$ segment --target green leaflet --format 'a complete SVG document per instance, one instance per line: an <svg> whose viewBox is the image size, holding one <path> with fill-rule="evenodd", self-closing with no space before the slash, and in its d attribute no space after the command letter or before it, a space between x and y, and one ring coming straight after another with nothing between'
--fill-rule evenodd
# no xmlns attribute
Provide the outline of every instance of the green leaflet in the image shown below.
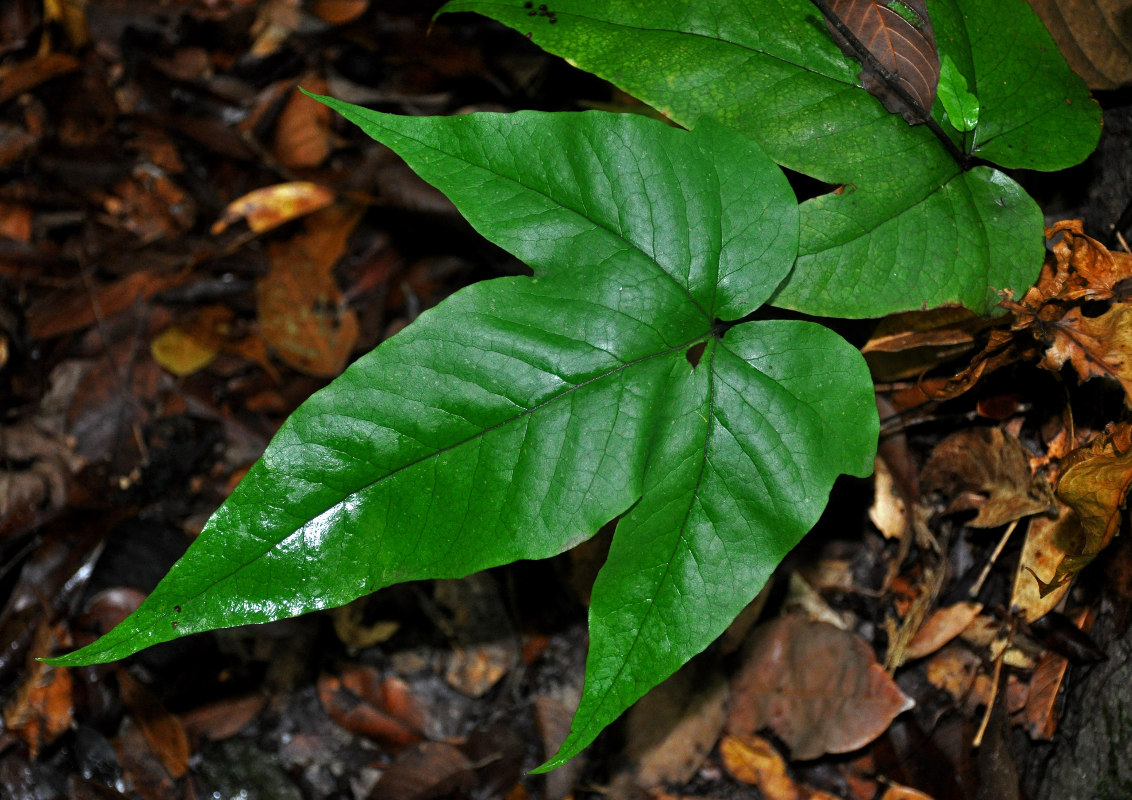
<svg viewBox="0 0 1132 800"><path fill-rule="evenodd" d="M441 12L478 11L529 35L537 44L607 79L687 126L709 116L752 136L776 162L846 189L853 197L850 208L833 194L803 204L799 265L773 298L773 304L819 315L861 317L958 301L980 312L992 309L1000 289L1021 290L1033 281L1043 254L1041 211L1021 189L998 171L987 169L965 174L925 126L910 127L855 84L859 65L839 53L810 0L691 0L662 4L617 0L561 0L553 5L556 23L528 15L521 0L450 0ZM1056 170L1078 163L1094 148L1099 134L1099 111L1024 0L931 0L929 6L938 47L973 78L983 108L970 143L970 154L1010 168Z"/></svg>
<svg viewBox="0 0 1132 800"><path fill-rule="evenodd" d="M941 62L941 70L938 96L953 127L960 131L966 132L974 129L978 122L980 107L977 97L967 91L967 80L949 56L944 56Z"/></svg>
<svg viewBox="0 0 1132 800"><path fill-rule="evenodd" d="M870 377L858 352L835 334L813 323L774 321L720 325L743 317L767 299L795 261L799 210L783 175L750 139L707 120L688 133L636 116L520 114L425 118L389 116L321 98L405 158L413 169L443 190L482 233L529 263L535 275L484 282L460 291L356 363L292 415L236 490L138 611L102 639L52 663L72 666L110 660L188 633L274 619L337 605L395 582L428 577L455 577L505 562L558 554L624 513L593 595L586 688L572 732L554 764L577 752L626 707L718 636L820 514L837 473L870 473L878 428ZM697 344L707 345L696 368L685 354Z"/></svg>

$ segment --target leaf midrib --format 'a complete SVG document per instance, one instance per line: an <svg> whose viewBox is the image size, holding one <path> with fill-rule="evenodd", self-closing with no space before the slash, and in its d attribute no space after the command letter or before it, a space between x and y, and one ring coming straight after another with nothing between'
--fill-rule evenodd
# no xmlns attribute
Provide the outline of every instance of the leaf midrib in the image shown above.
<svg viewBox="0 0 1132 800"><path fill-rule="evenodd" d="M366 482L352 490L314 515L303 514L309 518L284 536L269 543L263 550L213 581L210 585L194 594L186 596L180 605L185 606L204 595L217 585L226 581L255 564L270 552L301 531L303 526L313 519L321 516L370 488L406 470L458 448L492 432L525 418L591 384L653 359L660 358L682 351L693 345L710 337L710 330L686 342L620 365L608 371L568 388L533 407L522 411L510 418L399 466L379 477ZM367 587L365 591L373 591L380 587Z"/></svg>

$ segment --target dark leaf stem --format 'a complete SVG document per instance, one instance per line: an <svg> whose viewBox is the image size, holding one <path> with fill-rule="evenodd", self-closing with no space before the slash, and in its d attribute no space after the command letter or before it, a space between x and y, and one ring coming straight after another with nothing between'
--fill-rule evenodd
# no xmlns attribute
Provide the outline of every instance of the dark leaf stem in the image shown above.
<svg viewBox="0 0 1132 800"><path fill-rule="evenodd" d="M963 170L967 170L971 164L971 158L956 146L930 114L930 110L923 107L918 100L909 93L900 82L899 76L881 63L865 45L833 10L825 0L811 0L831 25L848 43L865 67L879 75L898 97L910 108L916 111L922 122L928 127Z"/></svg>

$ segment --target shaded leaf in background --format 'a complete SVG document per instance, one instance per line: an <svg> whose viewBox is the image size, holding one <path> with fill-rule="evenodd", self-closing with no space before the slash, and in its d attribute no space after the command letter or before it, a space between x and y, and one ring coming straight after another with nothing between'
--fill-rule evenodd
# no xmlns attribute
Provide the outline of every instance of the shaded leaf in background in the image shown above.
<svg viewBox="0 0 1132 800"><path fill-rule="evenodd" d="M123 703L129 711L135 722L139 725L151 751L172 778L180 778L187 772L190 753L188 738L180 721L166 709L157 696L124 669L118 669L116 673Z"/></svg>
<svg viewBox="0 0 1132 800"><path fill-rule="evenodd" d="M1072 69L1084 78L1091 89L1116 89L1132 83L1132 9L1127 0L1029 0L1030 4L1045 24Z"/></svg>
<svg viewBox="0 0 1132 800"><path fill-rule="evenodd" d="M872 55L919 104L919 108L911 107L893 91L884 77L865 64L859 76L863 87L879 99L888 111L901 115L908 124L922 124L924 112L929 114L934 103L940 76L940 60L936 48L932 26L925 0L830 0L828 5ZM854 50L827 20L831 34L847 56L860 60Z"/></svg>
<svg viewBox="0 0 1132 800"><path fill-rule="evenodd" d="M754 632L745 651L744 661L732 684L732 703L727 729L730 734L747 738L763 727L770 727L790 748L792 759L807 760L829 753L845 753L864 746L885 731L893 718L913 705L876 660L870 647L859 637L825 623L813 622L799 615L789 615L765 624Z"/></svg>
<svg viewBox="0 0 1132 800"><path fill-rule="evenodd" d="M608 80L687 127L708 116L753 137L776 162L844 189L803 203L798 263L771 303L817 315L863 317L954 302L985 313L998 304L997 290L1012 289L1018 294L1031 283L1042 261L1041 212L1020 186L1000 171L983 165L965 173L926 126L909 126L856 86L859 64L840 53L810 0L698 0L677 4L642 4L627 0L561 0L554 4L556 22L530 15L524 0L451 0L442 11L478 11L514 28L545 49ZM1066 66L1041 23L1022 0L936 0L930 9L937 44L973 82L983 110L971 139L971 155L1006 166L1055 171L1079 162L1093 150L1099 137L1100 112L1079 79Z"/></svg>
<svg viewBox="0 0 1132 800"><path fill-rule="evenodd" d="M1090 562L1112 539L1120 527L1128 491L1132 483L1132 425L1122 423L1113 426L1068 456L1056 489L1058 498L1075 511L1080 523L1080 538L1061 561L1050 584L1055 587L1068 580Z"/></svg>
<svg viewBox="0 0 1132 800"><path fill-rule="evenodd" d="M695 775L718 740L726 721L728 697L728 684L715 665L692 662L646 694L628 713L625 720L625 753L632 768L632 783L643 789L654 789L661 786L685 783Z"/></svg>
<svg viewBox="0 0 1132 800"><path fill-rule="evenodd" d="M1054 504L1048 489L1034 479L1029 462L1029 454L1015 436L998 427L968 429L949 436L934 448L921 474L921 485L925 493L938 492L944 497L948 514L977 509L977 516L967 524L975 527L993 528L1027 516L1046 512Z"/></svg>
<svg viewBox="0 0 1132 800"><path fill-rule="evenodd" d="M592 594L585 690L570 735L550 766L573 756L631 704L715 639L757 593L777 564L818 519L837 474L871 472L878 425L871 382L859 352L834 333L813 323L777 320L722 326L746 316L770 295L794 262L798 209L784 174L747 138L708 120L689 133L640 116L593 113L398 117L324 100L402 156L422 177L442 188L478 230L529 264L535 275L496 279L464 288L359 361L296 411L184 556L132 617L101 640L60 662L74 664L116 658L187 633L278 618L340 604L392 583L423 577L457 577L506 562L557 555L623 514Z"/></svg>

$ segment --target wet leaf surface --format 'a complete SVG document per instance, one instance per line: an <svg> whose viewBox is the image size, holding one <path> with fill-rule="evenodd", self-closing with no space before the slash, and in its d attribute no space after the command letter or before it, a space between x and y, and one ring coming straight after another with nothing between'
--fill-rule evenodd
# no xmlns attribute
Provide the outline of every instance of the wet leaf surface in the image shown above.
<svg viewBox="0 0 1132 800"><path fill-rule="evenodd" d="M596 800L618 775L635 775L621 728L548 776L524 774L553 755L566 738L582 691L587 604L608 541L592 562L572 557L493 570L497 602L486 612L473 599L479 590L412 586L363 599L342 620L325 615L186 639L139 655L124 666L152 696L126 703L113 667L48 671L35 660L50 632L54 650L91 641L134 611L260 454L286 415L327 381L283 360L263 333L255 288L283 262L314 264L324 303L290 290L313 318L295 365L329 368L345 345L332 337L350 311L358 320L351 361L472 280L522 274L519 262L474 237L447 199L418 179L388 150L299 103L299 85L410 116L477 110L641 108L599 81L584 79L515 34L468 15L428 21L431 10L409 0L158 4L136 2L69 4L0 2L0 612L0 796L42 800L45 791L82 800L236 798L251 785L287 800L365 800L394 765L417 796L453 789L460 797ZM989 786L1018 781L1035 800L1055 800L1042 776L1049 751L1071 750L1072 772L1122 775L1095 736L1112 738L1102 701L1121 696L1127 645L1119 636L1132 618L1128 537L1118 535L1075 580L1043 598L1030 568L1048 584L1063 557L1083 555L1093 539L1051 531L1041 513L1027 519L991 564L997 534L965 525L975 511L942 516L915 487L936 445L965 427L1003 426L1055 485L1069 453L1107 440L1098 432L1123 419L1126 394L1118 380L1083 380L1113 353L1100 348L1081 374L1067 358L1056 383L1039 367L1049 346L1127 301L1130 261L1115 234L1132 235L1126 223L1129 113L1118 95L1105 95L1105 151L1075 174L1021 178L1050 218L1081 217L1050 225L1051 254L1033 291L1023 291L1031 276L991 275L1028 308L992 320L946 309L852 329L854 345L868 341L880 395L894 491L864 480L835 487L833 507L749 615L777 620L786 599L842 626L884 661L893 652L888 630L914 630L960 605L985 604L972 628L894 672L903 693L917 701L876 740L851 754L801 761L775 741L789 790L810 798L975 797L981 780L970 743L991 697L999 654L1017 770ZM655 773L691 777L652 796L726 800L756 791L732 773L727 735L703 747L717 718L659 694L654 739L686 745L651 761ZM867 160L892 140L867 132L813 168L842 192L806 207L812 237L835 229L820 210L850 208L884 189ZM873 110L872 124L921 135L854 85L861 65L839 53L809 0L814 49L794 60L827 59L836 84ZM413 749L341 726L319 698L334 679L333 715L384 713L442 752L411 759ZM1108 659L1070 669L1063 653L1082 656L1041 618L1059 597L1075 624L1095 611L1089 636ZM152 343L175 329L217 352L208 365L178 376L153 359ZM1122 518L1120 481L1102 471L1076 490L1103 543L1112 513ZM788 287L787 304L875 301L890 264L856 277L843 298L802 282ZM953 241L934 249L905 249L928 289L954 295ZM981 101L984 62L966 63L948 28L951 2L931 2L937 38ZM542 42L571 25L567 2L526 9L515 5L520 29ZM351 229L304 245L311 215L346 202L365 208ZM704 655L704 684L728 678L749 628L739 625ZM656 4L628 47L612 48L630 78L641 63L650 78ZM973 131L998 159L1010 137L995 115L1009 99L993 92ZM758 120L757 134L788 154L800 128L795 117ZM983 33L993 52L1003 31L1026 39L1007 4L979 4L999 27ZM1058 158L1060 130L1077 109L1053 96L1042 140ZM883 537L865 517L873 495L900 499ZM667 105L690 118L703 94L677 86ZM820 258L870 252L815 237ZM889 188L900 195L926 163L911 161ZM895 240L930 227L908 210ZM1037 83L1050 78L1039 52L1024 76ZM757 85L740 81L728 96L740 107ZM676 717L701 734L684 740L666 726ZM186 739L155 732L174 714ZM886 298L889 307L919 308L918 295ZM1081 694L1085 674L1115 676ZM927 589L927 575L944 575L936 595ZM299 286L313 274L289 270ZM976 599L970 589L990 565Z"/></svg>

